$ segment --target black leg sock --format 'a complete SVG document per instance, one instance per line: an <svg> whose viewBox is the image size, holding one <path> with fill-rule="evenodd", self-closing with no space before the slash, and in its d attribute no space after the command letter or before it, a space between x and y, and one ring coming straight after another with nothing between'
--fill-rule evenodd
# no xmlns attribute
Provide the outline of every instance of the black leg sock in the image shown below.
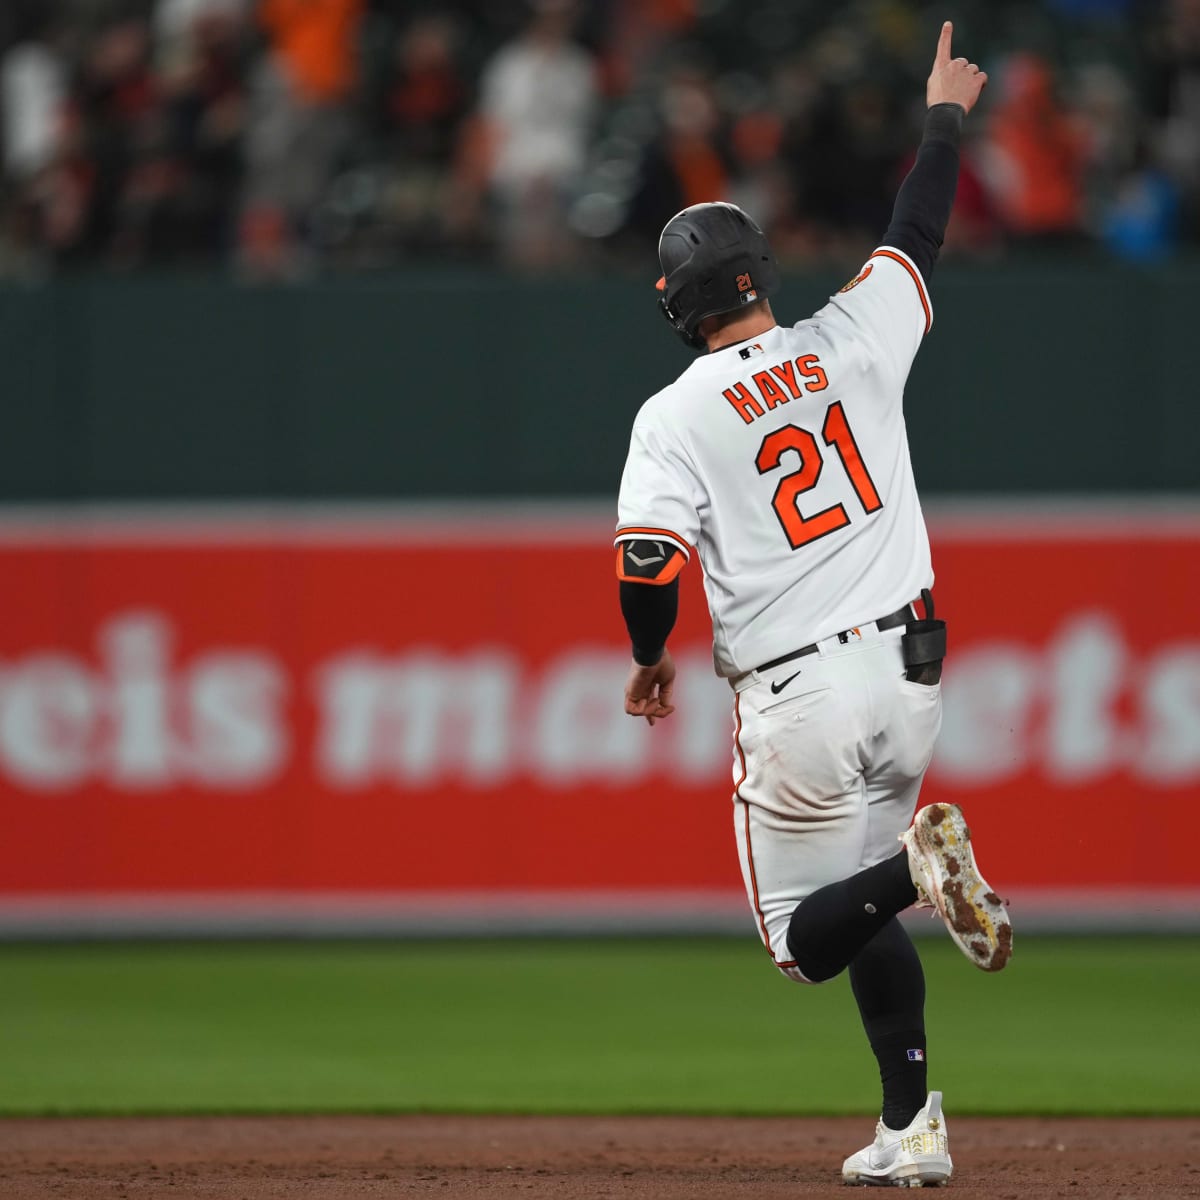
<svg viewBox="0 0 1200 1200"><path fill-rule="evenodd" d="M820 888L798 905L791 917L787 940L790 954L804 976L812 982L822 982L840 973L869 941L898 913L914 903L917 894L910 877L907 853L902 851L889 860L866 869L851 877Z"/></svg>
<svg viewBox="0 0 1200 1200"><path fill-rule="evenodd" d="M921 963L914 945L899 921L893 917L853 960L848 971L866 1034L879 1064L883 1093L882 1120L892 1130L904 1130L926 1101L927 1089L926 1043L923 1016L925 985Z"/></svg>

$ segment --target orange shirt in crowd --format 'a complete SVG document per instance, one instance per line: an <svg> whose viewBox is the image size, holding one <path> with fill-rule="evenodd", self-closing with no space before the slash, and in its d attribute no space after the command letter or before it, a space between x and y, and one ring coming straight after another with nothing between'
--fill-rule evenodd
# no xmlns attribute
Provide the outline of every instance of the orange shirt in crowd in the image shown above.
<svg viewBox="0 0 1200 1200"><path fill-rule="evenodd" d="M669 140L667 147L667 156L679 183L683 206L688 207L697 203L710 201L725 194L727 182L727 173L721 157L704 137L677 136Z"/></svg>
<svg viewBox="0 0 1200 1200"><path fill-rule="evenodd" d="M1076 125L1055 105L1052 76L1046 66L1031 56L1020 56L1011 64L1006 95L996 107L991 125L991 144L1004 155L1007 179L997 195L998 206L1011 230L1022 234L1070 233L1079 229L1082 211L1083 143Z"/></svg>
<svg viewBox="0 0 1200 1200"><path fill-rule="evenodd" d="M298 91L307 99L314 102L338 100L352 88L357 76L357 35L367 0L260 0L259 16Z"/></svg>

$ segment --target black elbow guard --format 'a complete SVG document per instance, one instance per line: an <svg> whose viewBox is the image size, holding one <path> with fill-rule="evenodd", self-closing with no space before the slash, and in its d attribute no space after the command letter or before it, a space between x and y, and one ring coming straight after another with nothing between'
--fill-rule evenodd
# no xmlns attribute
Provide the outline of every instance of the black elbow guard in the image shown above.
<svg viewBox="0 0 1200 1200"><path fill-rule="evenodd" d="M618 579L623 583L638 583L662 586L674 582L687 560L683 552L669 542L641 539L619 543L616 549L616 571Z"/></svg>

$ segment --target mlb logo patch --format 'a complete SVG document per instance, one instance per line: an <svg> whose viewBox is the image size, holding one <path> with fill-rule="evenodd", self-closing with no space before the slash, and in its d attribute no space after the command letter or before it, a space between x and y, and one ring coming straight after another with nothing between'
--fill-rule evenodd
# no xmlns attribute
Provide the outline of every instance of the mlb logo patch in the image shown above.
<svg viewBox="0 0 1200 1200"><path fill-rule="evenodd" d="M925 1050L919 1049L911 1049L907 1050L907 1056L909 1061L914 1062L925 1062Z"/></svg>

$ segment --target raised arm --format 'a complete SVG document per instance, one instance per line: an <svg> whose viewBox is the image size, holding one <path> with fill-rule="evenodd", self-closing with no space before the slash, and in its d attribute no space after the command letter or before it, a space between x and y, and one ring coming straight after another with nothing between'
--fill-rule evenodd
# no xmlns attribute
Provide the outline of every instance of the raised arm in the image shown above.
<svg viewBox="0 0 1200 1200"><path fill-rule="evenodd" d="M958 145L963 117L972 110L987 80L986 73L963 57L951 58L952 22L946 21L942 28L931 74L927 84L927 114L923 139L914 166L899 189L891 221L882 243L905 252L926 281L930 277L943 240L955 196L959 162Z"/></svg>

